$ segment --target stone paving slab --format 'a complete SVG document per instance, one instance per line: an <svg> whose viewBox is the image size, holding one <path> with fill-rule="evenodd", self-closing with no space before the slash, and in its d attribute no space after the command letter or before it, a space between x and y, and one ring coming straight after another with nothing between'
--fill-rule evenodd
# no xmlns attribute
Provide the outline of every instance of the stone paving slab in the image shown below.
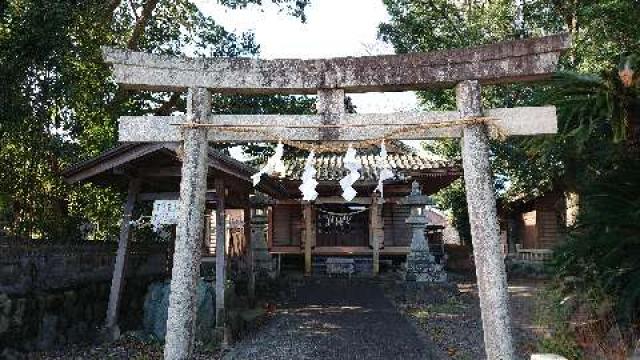
<svg viewBox="0 0 640 360"><path fill-rule="evenodd" d="M438 358L428 340L416 332L415 328L403 315L399 313L385 296L382 288L374 283L356 279L315 279L309 281L297 289L289 304L283 304L271 321L256 333L238 343L224 359L418 359L425 360Z"/></svg>

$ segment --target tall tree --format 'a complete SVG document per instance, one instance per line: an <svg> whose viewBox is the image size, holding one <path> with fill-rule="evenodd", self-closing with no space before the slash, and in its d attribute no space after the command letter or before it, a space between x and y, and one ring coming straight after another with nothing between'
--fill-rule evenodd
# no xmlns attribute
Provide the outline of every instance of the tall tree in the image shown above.
<svg viewBox="0 0 640 360"><path fill-rule="evenodd" d="M120 194L88 186L70 187L64 185L57 173L71 162L94 155L116 144L116 120L120 115L165 114L184 110L184 99L178 93L131 92L120 89L110 80L110 71L102 61L101 46L106 45L154 53L199 56L257 56L259 49L252 33L233 33L226 30L211 17L203 14L191 0L105 0L11 0L0 3L0 143L0 197L4 199L0 213L9 218L8 231L17 235L32 235L46 237L65 237L86 216L92 221L102 220L103 224L116 224L119 211L114 209ZM282 10L304 21L304 10L310 0L273 0ZM219 0L220 4L233 8L262 5L261 0ZM229 107L229 99L221 99L219 103ZM290 106L297 106L297 98L290 101ZM102 226L106 234L114 228ZM262 102L265 107L272 106L270 102Z"/></svg>
<svg viewBox="0 0 640 360"><path fill-rule="evenodd" d="M565 70L596 71L611 69L620 53L636 51L639 44L640 32L630 19L637 17L640 10L636 1L563 1L531 0L523 2L510 0L453 2L444 0L384 0L391 16L389 22L380 25L378 36L394 45L397 52L426 51L475 45L524 37L539 36L565 31L572 33L575 46L562 63ZM493 144L493 165L496 176L496 191L502 199L507 200L524 195L535 196L558 184L576 190L579 174L592 154L589 150L579 152L576 123L568 117L560 117L561 132L558 136L539 139L510 139L506 142ZM485 88L483 96L486 106L538 105L557 101L548 96L549 84L534 86L494 86ZM430 109L453 109L455 105L453 91L437 91L419 92L423 107ZM449 205L464 207L463 187L458 186L445 191L444 197ZM458 159L457 143L429 144L430 149ZM464 209L456 212L464 217ZM459 194L446 194L448 190Z"/></svg>

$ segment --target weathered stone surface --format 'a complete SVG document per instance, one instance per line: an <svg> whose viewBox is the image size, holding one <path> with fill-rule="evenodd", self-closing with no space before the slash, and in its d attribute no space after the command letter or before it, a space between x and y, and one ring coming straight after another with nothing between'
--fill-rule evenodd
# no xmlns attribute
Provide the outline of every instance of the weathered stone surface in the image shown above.
<svg viewBox="0 0 640 360"><path fill-rule="evenodd" d="M427 251L411 251L407 258L407 264L406 281L420 282L439 283L447 281L447 275L444 269L443 265L437 263L434 256Z"/></svg>
<svg viewBox="0 0 640 360"><path fill-rule="evenodd" d="M551 354L532 354L531 356L531 360L567 360L566 358L559 355Z"/></svg>
<svg viewBox="0 0 640 360"><path fill-rule="evenodd" d="M10 315L11 309L11 299L5 294L0 294L0 336L9 330L9 328L11 319Z"/></svg>
<svg viewBox="0 0 640 360"><path fill-rule="evenodd" d="M265 194L258 192L250 197L251 208L244 214L249 216L250 234L250 238L249 249L247 258L248 264L248 295L251 306L255 306L256 292L256 278L266 275L270 276L274 275L272 258L268 250L266 238L268 221L267 213L267 209L271 201Z"/></svg>
<svg viewBox="0 0 640 360"><path fill-rule="evenodd" d="M500 240L493 181L489 159L490 152L487 128L483 125L465 126L462 144L463 167L477 278L486 352L488 359L510 360L514 358L513 340L511 330L511 323L508 306L508 297L505 267ZM482 116L480 85L478 81L464 81L457 86L457 105L462 116Z"/></svg>
<svg viewBox="0 0 640 360"><path fill-rule="evenodd" d="M419 184L414 181L411 192L403 202L412 207L410 216L406 219L406 223L410 226L412 233L410 252L407 258L407 262L406 281L415 282L445 282L447 277L443 265L437 263L434 256L430 252L425 232L428 221L427 217L424 212L424 207L429 204L432 204L432 200L427 196L422 194Z"/></svg>
<svg viewBox="0 0 640 360"><path fill-rule="evenodd" d="M164 341L166 333L167 318L169 303L170 286L164 283L160 282L149 285L149 289L145 298L144 306L143 327L145 332L159 340Z"/></svg>
<svg viewBox="0 0 640 360"><path fill-rule="evenodd" d="M251 219L251 243L255 265L255 270L258 276L262 275L273 276L273 264L272 257L269 252L266 240L266 235L268 220L266 214L256 214L254 213Z"/></svg>
<svg viewBox="0 0 640 360"><path fill-rule="evenodd" d="M264 60L244 58L218 58L202 59L174 57L104 48L104 60L113 66L115 81L130 88L161 90L182 90L192 87L205 87L219 92L236 93L316 93L316 89L342 88L349 92L390 91L414 90L452 85L463 80L477 79L485 83L499 83L534 80L547 77L554 72L561 52L570 47L570 38L566 33L540 38L513 41L465 49L447 50L429 53L304 60L290 59Z"/></svg>
<svg viewBox="0 0 640 360"><path fill-rule="evenodd" d="M78 287L93 283L100 283L106 281L111 281L116 252L116 245L112 242L83 242L61 243L49 242L40 240L32 241L22 239L18 241L0 241L0 292L13 296L21 296L36 292L47 292ZM127 268L126 277L162 276L166 274L167 263L166 254L166 244L155 244L131 243L133 253L129 259L138 266Z"/></svg>
<svg viewBox="0 0 640 360"><path fill-rule="evenodd" d="M203 234L207 170L207 150L206 131L201 128L184 129L184 150L181 181L180 186L180 204L172 272L170 303L167 324L167 332L164 357L170 360L178 360L189 359L193 353L196 310L196 284L199 273L201 250L200 240ZM187 112L194 122L200 122L210 114L211 108L211 94L205 89L200 88L190 90L187 103L188 108Z"/></svg>
<svg viewBox="0 0 640 360"><path fill-rule="evenodd" d="M479 83L499 83L535 80L547 77L555 71L560 53L571 45L569 37L563 34L544 38L515 41L476 48L445 51L428 54L415 54L318 60L189 59L105 49L105 61L114 65L115 81L126 87L157 90L181 90L197 87L197 93L204 94L209 89L224 93L316 93L319 89L321 115L313 117L228 117L229 125L237 125L241 120L252 126L261 121L267 126L288 121L295 124L313 121L319 124L359 121L369 128L350 127L334 131L323 129L289 129L273 134L248 133L237 134L192 127L177 128L168 121L204 123L210 119L203 101L193 107L194 91L190 91L188 115L187 119L171 118L134 119L137 124L124 120L121 125L121 141L184 141L184 159L181 189L182 206L174 262L165 359L187 359L192 354L195 265L199 258L197 242L202 231L203 178L207 176L203 149L207 140L262 141L280 137L292 140L320 140L328 138L349 141L383 136L396 127L384 125L370 126L374 121L411 126L406 119L417 118L413 124L481 115ZM469 207L477 259L481 263L477 269L483 314L487 352L491 359L512 359L513 352L506 301L504 266L499 264L500 254L495 221L495 204L488 160L487 129L483 124L458 129L430 130L411 135L402 133L397 137L407 139L465 135L464 166L468 176ZM339 105L337 100L344 92L397 91L449 86L463 81L459 88L460 112L406 116L397 114L368 116L334 115L330 108ZM496 123L508 134L528 135L556 131L555 109L520 110L500 109L498 115L502 121ZM305 272L310 273L313 234L308 230L305 251ZM431 259L424 250L416 249L414 269L424 271L424 262ZM535 120L544 119L543 126L532 126L522 113L529 114L545 110L546 116L533 116ZM311 214L306 208L307 229L311 229ZM217 117L214 122L224 121L223 117Z"/></svg>
<svg viewBox="0 0 640 360"><path fill-rule="evenodd" d="M90 283L68 288L63 291L49 289L47 293L40 290L26 294L14 295L0 294L0 349L9 347L24 352L53 349L73 343L93 342L101 338L98 330L103 326L109 292L109 284L106 280L99 283ZM142 328L142 305L147 286L154 278L129 277L123 296L123 306L121 310L121 325L125 331Z"/></svg>
<svg viewBox="0 0 640 360"><path fill-rule="evenodd" d="M46 314L42 320L39 331L39 336L36 342L36 348L44 350L50 348L55 344L57 335L58 334L57 329L59 320L58 316L50 314Z"/></svg>
<svg viewBox="0 0 640 360"><path fill-rule="evenodd" d="M343 89L318 89L316 107L317 112L322 118L322 125L334 125L338 124L345 113L345 93ZM320 139L329 141L338 139L340 135L339 129L335 128L324 128L319 131Z"/></svg>
<svg viewBox="0 0 640 360"><path fill-rule="evenodd" d="M286 128L282 126L315 126L327 124L327 117L322 115L211 115L206 123L233 126L268 126L257 131L240 132L225 131L219 128L211 128L207 135L209 141L235 141L240 142L267 141L281 138L308 141L324 140L329 136L332 140L351 141L364 140L383 136L403 126L457 120L462 118L457 111L441 112L372 114L343 114L337 119L330 118L333 123L347 125L366 125L361 127L321 129L317 128ZM516 136L520 135L553 134L557 132L557 120L555 106L539 107L499 108L487 110L485 115L497 119L494 123L507 135ZM158 116L128 117L119 118L119 141L128 142L173 142L182 140L182 130L177 124L188 122L185 116ZM462 126L436 129L426 129L409 133L389 136L386 139L428 139L458 137L462 137ZM276 124L280 127L268 128Z"/></svg>
<svg viewBox="0 0 640 360"><path fill-rule="evenodd" d="M170 285L169 281L152 283L145 298L143 324L145 333L146 333L161 341L165 340L167 325L170 289ZM208 341L212 339L215 326L215 309L214 304L215 294L215 290L212 284L199 279L196 292L197 300L196 332L195 333L196 338L203 341Z"/></svg>

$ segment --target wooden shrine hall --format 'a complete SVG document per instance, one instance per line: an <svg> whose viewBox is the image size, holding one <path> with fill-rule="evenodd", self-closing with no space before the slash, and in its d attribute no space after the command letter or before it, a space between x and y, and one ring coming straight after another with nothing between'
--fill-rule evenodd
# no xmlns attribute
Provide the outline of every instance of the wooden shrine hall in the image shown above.
<svg viewBox="0 0 640 360"><path fill-rule="evenodd" d="M342 155L324 154L316 158L319 198L313 203L302 201L299 187L305 158L300 156L286 162L286 173L265 177L254 189L249 178L257 170L214 149L209 149L209 166L206 202L206 224L202 242L204 263L215 256L217 210L221 193L225 211L226 255L244 255L249 233L250 194L258 190L271 198L267 213L268 219L266 239L270 255L297 257L305 255L305 270L309 273L314 256L369 256L375 265L372 272L377 272L380 257L403 257L408 254L411 238L409 226L405 222L410 208L401 201L410 193L412 181L417 181L426 194L431 194L446 186L461 175L460 169L453 164L427 156L417 154L409 147L393 141L389 146L388 162L394 173L394 178L385 181L385 194L383 204L373 195L377 180L377 151L363 151L359 156L362 166L360 179L354 186L359 195L350 203L340 197L338 181L345 175L346 170L342 168ZM132 143L120 145L86 161L77 164L65 170L63 175L68 183L89 182L102 186L113 186L121 190L130 189L129 196L137 201L174 200L179 199L180 169L180 149L176 143ZM231 236L229 227L235 228L244 221L244 240Z"/></svg>
<svg viewBox="0 0 640 360"><path fill-rule="evenodd" d="M425 193L431 194L448 185L461 175L461 170L453 164L416 153L411 149L396 142L389 147L388 162L394 173L394 177L385 181L383 202L379 201L378 194L373 192L378 182L377 151L361 151L358 157L362 165L360 178L353 186L359 194L350 202L345 201L340 195L339 180L345 176L347 171L342 166L344 154L322 154L315 159L318 198L314 202L300 201L302 195L298 189L303 171L304 158L300 157L286 162L286 172L277 176L290 195L287 199L277 199L269 211L268 243L271 254L305 254L305 271L310 273L311 256L373 256L373 273L377 272L379 256L406 256L409 252L411 237L410 229L405 221L409 214L409 206L402 204L403 199L410 193L412 181L417 181Z"/></svg>

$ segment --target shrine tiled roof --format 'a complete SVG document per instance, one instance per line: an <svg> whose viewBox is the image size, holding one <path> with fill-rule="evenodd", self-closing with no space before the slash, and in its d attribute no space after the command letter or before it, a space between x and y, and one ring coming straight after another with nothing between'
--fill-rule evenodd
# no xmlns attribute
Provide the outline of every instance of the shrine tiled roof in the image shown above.
<svg viewBox="0 0 640 360"><path fill-rule="evenodd" d="M391 167L394 174L393 180L400 181L405 181L411 176L421 175L426 176L430 174L445 173L452 171L457 172L458 168L453 162L442 160L432 156L420 155L413 153L389 153L387 160ZM320 154L316 156L315 167L317 171L316 179L321 182L324 181L338 181L345 176L348 171L343 166L344 154ZM360 182L377 182L379 155L366 154L358 157L362 164ZM294 180L300 180L303 172L306 159L302 156L285 162L286 168L286 172L280 176L281 179Z"/></svg>

